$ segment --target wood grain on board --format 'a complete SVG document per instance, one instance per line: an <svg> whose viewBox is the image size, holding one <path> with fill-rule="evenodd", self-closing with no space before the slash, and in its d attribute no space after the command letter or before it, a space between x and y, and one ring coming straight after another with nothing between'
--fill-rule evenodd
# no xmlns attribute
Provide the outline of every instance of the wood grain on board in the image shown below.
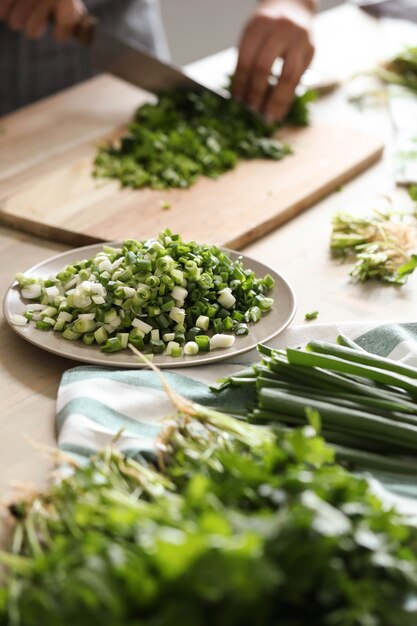
<svg viewBox="0 0 417 626"><path fill-rule="evenodd" d="M144 238L153 236L167 227L187 238L219 243L235 248L241 248L292 218L380 159L384 147L380 139L363 131L316 123L306 128L285 130L279 136L293 147L293 154L279 162L262 160L243 162L216 181L202 178L191 189L162 191L121 189L116 181L98 180L92 177L92 166L97 147L118 136L132 116L135 108L150 98L149 94L108 75L102 75L4 118L0 123L0 222L49 239L77 245L106 240L120 240L126 237ZM163 202L170 202L170 210L162 209Z"/></svg>

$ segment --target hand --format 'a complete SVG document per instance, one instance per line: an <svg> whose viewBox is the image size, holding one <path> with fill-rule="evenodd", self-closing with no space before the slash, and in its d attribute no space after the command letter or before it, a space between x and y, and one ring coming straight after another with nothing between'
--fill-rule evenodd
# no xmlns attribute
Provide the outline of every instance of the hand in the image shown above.
<svg viewBox="0 0 417 626"><path fill-rule="evenodd" d="M79 22L81 15L85 12L85 8L81 0L0 0L0 21L4 21L11 30L22 33L29 38L33 39L37 39L43 36L49 23L53 22L54 36L57 41L64 41L70 37L73 28Z"/></svg>
<svg viewBox="0 0 417 626"><path fill-rule="evenodd" d="M315 7L315 0L263 0L248 22L240 41L238 62L233 82L233 96L246 102L250 108L265 115L269 121L282 120L288 111L294 98L294 92L303 73L313 59L314 49L311 37L312 19ZM273 63L280 56L283 60L283 69L277 85L271 89L268 81Z"/></svg>

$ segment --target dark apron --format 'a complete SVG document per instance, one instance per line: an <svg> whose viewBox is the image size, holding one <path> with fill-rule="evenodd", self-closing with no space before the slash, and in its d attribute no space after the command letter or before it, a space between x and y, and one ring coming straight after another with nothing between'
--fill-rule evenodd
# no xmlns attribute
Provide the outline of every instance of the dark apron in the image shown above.
<svg viewBox="0 0 417 626"><path fill-rule="evenodd" d="M11 32L4 24L0 22L0 116L75 84L94 75L89 50L73 42L57 44L49 31L41 40L31 41L19 34ZM155 0L87 0L86 4L90 12L97 16L101 23L111 29L114 34L136 40L162 58L169 56L158 6Z"/></svg>
<svg viewBox="0 0 417 626"><path fill-rule="evenodd" d="M389 17L409 20L417 22L417 4L416 0L358 0L359 5L370 14L379 17Z"/></svg>

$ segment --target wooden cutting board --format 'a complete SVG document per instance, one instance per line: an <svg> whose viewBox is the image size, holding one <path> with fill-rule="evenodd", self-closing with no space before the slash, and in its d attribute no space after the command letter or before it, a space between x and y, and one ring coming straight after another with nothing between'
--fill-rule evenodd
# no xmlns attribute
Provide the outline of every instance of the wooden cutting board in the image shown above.
<svg viewBox="0 0 417 626"><path fill-rule="evenodd" d="M186 238L218 243L240 249L298 214L379 159L384 149L381 140L364 132L317 123L307 128L286 130L280 136L292 146L294 154L279 162L261 160L245 162L218 180L202 179L190 189L163 191L120 189L116 181L98 181L91 176L93 160L98 146L119 135L137 106L150 98L149 94L110 76L102 75L0 120L0 222L16 228L51 239L77 245L106 240L120 240L126 237L148 238L168 227ZM170 202L170 210L162 209L163 202Z"/></svg>

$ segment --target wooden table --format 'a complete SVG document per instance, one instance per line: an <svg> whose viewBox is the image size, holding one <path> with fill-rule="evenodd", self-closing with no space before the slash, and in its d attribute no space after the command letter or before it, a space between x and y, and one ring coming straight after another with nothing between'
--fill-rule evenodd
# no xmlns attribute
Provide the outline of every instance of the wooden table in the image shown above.
<svg viewBox="0 0 417 626"><path fill-rule="evenodd" d="M389 146L383 160L344 188L267 237L246 249L247 253L269 264L287 277L294 287L298 298L298 311L294 324L303 324L305 312L318 309L320 313L318 323L363 319L375 320L414 319L417 306L417 284L414 277L406 287L399 289L377 285L356 286L349 283L348 268L330 259L328 249L331 215L338 209L350 210L362 207L369 208L378 193L393 192L391 152ZM55 399L62 371L75 364L51 355L22 341L7 326L3 317L0 321L1 370L0 375L0 497L6 497L12 481L32 482L38 486L45 482L50 461L38 447L55 445L54 424ZM336 72L342 77L362 67L370 66L388 50L387 45L404 38L407 26L389 23L380 25L351 6L344 6L319 16L316 23L318 50L316 65L330 73ZM64 245L42 240L4 228L0 230L0 288L3 295L16 273L65 249ZM333 119L382 133L390 146L392 134L388 117L384 109L372 109L360 113L347 103L344 91L340 90L320 101L316 109L317 117ZM216 56L210 61L201 61L197 69L212 79L225 57Z"/></svg>

